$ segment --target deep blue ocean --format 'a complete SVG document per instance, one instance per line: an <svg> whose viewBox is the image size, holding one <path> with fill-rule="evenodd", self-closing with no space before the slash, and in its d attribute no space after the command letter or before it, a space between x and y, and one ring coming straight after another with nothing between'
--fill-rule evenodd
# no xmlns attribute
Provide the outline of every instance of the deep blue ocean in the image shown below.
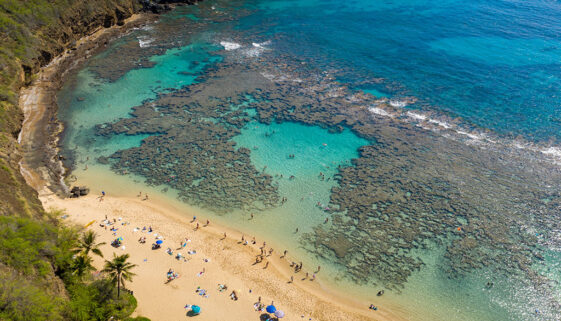
<svg viewBox="0 0 561 321"><path fill-rule="evenodd" d="M471 125L491 130L500 135L515 137L521 135L530 140L544 141L561 139L561 79L561 18L561 4L557 1L459 1L449 0L431 1L427 0L367 1L259 1L255 5L260 11L243 19L237 27L241 29L258 29L265 39L268 32L280 38L272 44L280 50L307 57L319 65L340 66L352 70L347 78L339 79L359 88L376 89L386 94L418 97L417 106L409 107L434 110L461 118ZM376 88L361 86L360 81L374 77L384 78L384 82Z"/></svg>
<svg viewBox="0 0 561 321"><path fill-rule="evenodd" d="M127 191L150 191L151 197L183 202L222 223L282 245L307 266L322 265L322 277L338 291L375 301L381 308L392 307L395 315L408 320L540 320L558 320L561 315L561 193L557 178L561 178L561 4L555 1L358 0L354 1L314 0L288 1L244 0L209 0L194 6L182 6L161 17L160 22L135 30L114 42L73 75L58 95L59 117L66 126L62 142L64 151L75 162L72 173L80 183L110 194L128 196ZM271 189L244 188L268 174ZM325 111L345 117L346 126L331 126ZM283 202L260 197L272 190ZM249 206L213 207L230 201ZM190 142L205 139L211 150ZM375 295L384 285L387 291L383 298ZM343 255L331 249L353 248ZM263 200L271 206L250 207ZM237 154L243 146L248 158ZM408 269L418 261L422 261L418 269ZM353 202L361 206L351 214ZM256 218L247 224L250 211ZM340 236L331 244L330 234ZM362 124L353 119L353 109ZM337 211L343 204L349 211Z"/></svg>

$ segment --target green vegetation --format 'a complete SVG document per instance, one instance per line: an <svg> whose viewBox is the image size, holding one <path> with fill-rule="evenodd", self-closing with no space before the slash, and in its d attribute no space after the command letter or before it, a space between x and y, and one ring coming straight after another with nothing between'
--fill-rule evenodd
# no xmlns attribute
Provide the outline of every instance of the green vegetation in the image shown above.
<svg viewBox="0 0 561 321"><path fill-rule="evenodd" d="M28 218L0 217L0 301L0 320L107 320L112 316L117 320L124 320L133 312L137 305L135 298L127 293L120 294L120 287L125 280L130 281L134 274L130 270L136 266L127 261L128 255L117 256L111 261L107 261L105 268L106 274L91 274L96 269L91 265L92 260L89 254L102 255L98 248L102 243L97 243L95 233L88 231L81 235L75 229L38 222ZM53 293L53 289L57 289L66 295ZM60 278L53 277L54 272Z"/></svg>
<svg viewBox="0 0 561 321"><path fill-rule="evenodd" d="M95 234L87 232L82 235L77 229L61 226L56 219L61 213L45 213L35 191L25 183L18 165L21 158L17 140L23 119L22 112L17 105L19 89L33 80L39 69L65 50L73 47L75 41L99 28L119 23L139 10L141 6L139 0L0 0L0 320L108 320L111 316L116 320L148 320L143 318L129 319L137 304L135 298L127 293L120 294L120 284L116 288L112 275L110 279L103 274L91 274L94 270L91 255L103 255L99 249L102 244L95 241ZM119 278L131 280L130 265L126 274L120 273Z"/></svg>
<svg viewBox="0 0 561 321"><path fill-rule="evenodd" d="M137 265L127 262L130 254L126 254L118 256L114 254L114 258L110 261L106 261L105 268L104 266L103 272L106 272L109 276L112 283L117 285L117 297L120 297L120 286L125 286L125 280L130 282L135 274L131 272L131 269Z"/></svg>
<svg viewBox="0 0 561 321"><path fill-rule="evenodd" d="M100 243L96 243L96 233L90 230L85 232L82 236L79 241L78 248L74 252L83 256L87 257L90 251L98 256L103 257L103 255L99 247L107 243L104 242Z"/></svg>

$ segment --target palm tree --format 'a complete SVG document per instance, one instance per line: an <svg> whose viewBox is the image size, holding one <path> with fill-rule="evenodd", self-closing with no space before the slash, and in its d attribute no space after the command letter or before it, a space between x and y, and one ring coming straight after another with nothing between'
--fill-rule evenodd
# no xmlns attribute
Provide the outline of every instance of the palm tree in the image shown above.
<svg viewBox="0 0 561 321"><path fill-rule="evenodd" d="M95 270L95 269L92 265L92 260L89 256L85 255L81 254L83 255L78 255L74 260L72 264L72 268L73 272L72 273L80 278L82 278L87 272Z"/></svg>
<svg viewBox="0 0 561 321"><path fill-rule="evenodd" d="M106 260L104 268L102 271L108 273L113 283L117 283L118 291L118 297L120 297L120 286L123 285L125 280L132 281L132 277L136 275L130 271L132 268L138 266L127 261L128 257L129 259L129 254L117 256L114 252L112 261Z"/></svg>
<svg viewBox="0 0 561 321"><path fill-rule="evenodd" d="M77 253L81 253L86 256L88 255L90 251L98 256L103 257L103 255L99 247L105 244L105 242L97 243L96 245L96 238L97 236L95 232L89 230L84 233L81 238L78 242L78 247L74 251Z"/></svg>

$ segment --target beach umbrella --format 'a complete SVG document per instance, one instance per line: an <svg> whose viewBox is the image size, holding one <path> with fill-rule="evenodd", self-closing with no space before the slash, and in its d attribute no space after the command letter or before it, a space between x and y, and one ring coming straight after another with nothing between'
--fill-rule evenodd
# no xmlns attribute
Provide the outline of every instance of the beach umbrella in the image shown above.
<svg viewBox="0 0 561 321"><path fill-rule="evenodd" d="M123 241L123 239L124 238L120 237L116 239L119 241Z"/></svg>
<svg viewBox="0 0 561 321"><path fill-rule="evenodd" d="M157 239L156 244L160 245L164 243L163 242L162 240L158 240Z"/></svg>
<svg viewBox="0 0 561 321"><path fill-rule="evenodd" d="M276 310L274 313L274 315L278 318L283 318L285 316L284 312L280 310Z"/></svg>
<svg viewBox="0 0 561 321"><path fill-rule="evenodd" d="M276 309L277 308L273 305L270 305L266 307L266 311L269 313L275 313Z"/></svg>
<svg viewBox="0 0 561 321"><path fill-rule="evenodd" d="M191 308L192 312L195 314L199 314L201 312L201 308L199 306L195 305L194 304Z"/></svg>

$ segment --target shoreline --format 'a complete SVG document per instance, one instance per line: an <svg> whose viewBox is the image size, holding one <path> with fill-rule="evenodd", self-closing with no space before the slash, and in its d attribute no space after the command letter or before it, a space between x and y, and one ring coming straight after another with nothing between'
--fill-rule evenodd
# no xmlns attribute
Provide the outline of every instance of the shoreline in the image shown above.
<svg viewBox="0 0 561 321"><path fill-rule="evenodd" d="M64 129L64 125L57 119L56 114L58 109L57 94L67 76L82 65L87 59L104 48L108 41L118 38L135 28L140 27L157 19L158 15L147 13L137 13L128 18L122 26L117 25L107 28L100 27L78 41L74 48L67 48L61 55L56 57L35 75L36 79L29 86L20 88L18 104L24 114L24 118L18 139L22 152L22 158L19 164L20 172L30 186L40 193L45 189L51 190L59 195L68 195L68 188L64 182L67 170L59 157L59 144L60 136Z"/></svg>
<svg viewBox="0 0 561 321"><path fill-rule="evenodd" d="M226 306L231 303L240 319L232 319L232 310L227 316L232 320L258 320L259 315L252 306L260 295L267 305L271 300L289 316L288 321L300 316L317 320L402 320L395 312L400 309L387 309L386 304L377 311L368 310L369 303L332 292L322 281L321 271L313 282L309 280L315 269L305 269L295 274L289 264L291 260L299 261L295 258L281 258L282 250L277 249L261 263L253 264L263 241L258 239L256 244L241 245L242 232L211 222L209 227L203 227L207 218L197 218L201 228L194 232L195 223L189 222L190 215L179 212L171 206L153 201L142 201L138 198L122 197L108 197L102 202L92 195L75 199L62 199L54 194L41 194L40 198L45 209L63 209L69 216L68 220L74 224L85 226L90 223L89 227L99 235L99 240L108 243L102 247L106 258L112 257L108 253L131 253L131 262L138 265L135 279L128 286L135 294L139 303L136 313L157 320L175 320L182 316L184 304L202 304L210 302ZM198 251L188 262L180 262L164 252L168 245L175 251L185 236L192 240L187 248ZM151 227L165 238L162 249L151 251L150 244L156 240L140 230L134 233L133 228ZM237 291L240 298L238 302L230 300L227 293L220 293L215 289L218 283L235 284L228 287ZM105 215L110 219L123 218L115 224L119 229L115 235L99 226ZM194 276L175 280L168 284L163 284L169 266L182 275ZM112 248L109 243L118 236L124 237L125 250ZM194 294L197 285L206 289L210 297L217 300L203 299ZM202 320L217 320L218 315L213 312L206 317L203 306ZM165 300L157 305L152 298L155 292ZM206 268L204 275L207 279L194 277L201 268ZM139 244L136 239L141 236L147 236L146 244ZM95 258L95 267L101 268L103 260ZM174 307L160 308L172 302ZM121 226L121 222L130 222L130 225ZM310 278L302 280L308 271ZM291 276L295 277L293 283L289 282ZM270 262L265 269L265 262ZM203 257L209 260L206 264ZM227 232L227 238L222 237Z"/></svg>
<svg viewBox="0 0 561 321"><path fill-rule="evenodd" d="M154 221L167 227L160 230L166 235L173 235L172 227L179 227L191 235L192 227L188 223L188 216L182 215L175 209L161 202L156 206L152 200L145 203L133 198L119 197L99 203L92 195L78 199L63 199L67 194L67 187L64 182L66 171L59 157L58 143L64 125L56 119L57 106L56 95L66 77L84 63L90 56L103 49L107 41L117 38L129 31L157 19L157 15L144 13L132 15L124 25L98 29L78 41L75 50L67 50L60 56L55 58L36 75L37 79L29 86L21 89L19 103L25 115L18 141L22 147L22 159L20 163L20 171L27 183L37 191L45 209L53 206L79 215L71 215L72 222L83 226L96 219L92 227L109 245L112 238L98 228L99 222L103 217L99 212L100 207L110 203L112 213L126 218L133 218L138 222ZM315 320L403 320L392 312L400 312L400 307L389 308L386 301L381 311L368 311L368 302L352 299L322 284L320 272L315 282L301 281L305 271L294 276L294 284L287 283L292 272L287 261L279 258L279 250L265 261L270 263L266 270L260 265L251 265L259 251L255 246L244 247L237 243L243 233L234 229L212 223L210 227L198 232L196 239L211 253L211 247L227 243L229 252L237 258L232 262L227 262L221 253L209 254L212 262L221 262L216 268L216 279L224 274L235 280L236 288L245 288L240 301L247 301L242 310L239 303L231 307L241 316L239 320L258 319L259 314L252 310L255 295L248 299L246 288L250 288L266 297L282 297L279 307L294 318L298 315L307 316ZM165 271L142 271L141 280L130 284L140 304L134 314L146 315L154 320L171 320L181 315L174 306L172 317L160 318L169 311L160 309L152 303L153 288L145 284L152 284L157 287L161 278ZM184 280L172 283L171 290L162 289L161 296L167 298L160 305L165 306L176 293L174 286ZM127 242L127 247L138 253L138 242ZM137 217L127 210L132 207L145 214ZM182 289L181 295L193 293L192 289ZM229 238L220 242L220 237L226 231ZM95 258L96 266L100 268L103 261ZM216 283L206 288L215 293ZM102 249L109 254L106 248L121 253L107 245ZM167 256L162 250L151 254ZM218 318L206 318L203 311L202 320L215 320ZM180 239L176 236L173 244L178 244ZM137 256L133 263L141 265ZM242 251L230 250L242 246ZM269 284L276 284L277 288L269 288ZM227 294L222 294L219 298L226 299ZM257 274L248 274L248 268ZM217 319L227 319L221 316ZM128 231L129 236L134 232Z"/></svg>

